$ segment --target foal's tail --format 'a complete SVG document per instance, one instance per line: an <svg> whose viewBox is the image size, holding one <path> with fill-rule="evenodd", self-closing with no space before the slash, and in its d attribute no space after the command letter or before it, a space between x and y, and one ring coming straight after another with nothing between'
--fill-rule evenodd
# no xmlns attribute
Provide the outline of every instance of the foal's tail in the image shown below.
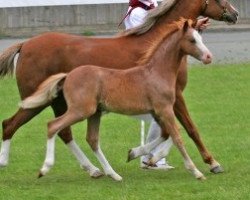
<svg viewBox="0 0 250 200"><path fill-rule="evenodd" d="M19 105L24 109L35 108L44 105L48 103L52 100L57 97L58 91L60 91L62 88L63 83L61 82L62 80L63 82L67 75L66 73L58 73L60 74L53 75L51 76L39 85L38 89L30 96L23 100Z"/></svg>
<svg viewBox="0 0 250 200"><path fill-rule="evenodd" d="M14 59L16 55L17 54L19 53L21 49L24 42L20 43L15 44L4 51L0 56L0 78L5 76L8 75L13 75L14 73Z"/></svg>

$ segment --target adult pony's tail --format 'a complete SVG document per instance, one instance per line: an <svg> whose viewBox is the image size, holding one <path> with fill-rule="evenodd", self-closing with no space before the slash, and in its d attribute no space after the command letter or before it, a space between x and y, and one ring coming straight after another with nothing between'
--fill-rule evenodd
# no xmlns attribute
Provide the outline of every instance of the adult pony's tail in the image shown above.
<svg viewBox="0 0 250 200"><path fill-rule="evenodd" d="M39 85L38 89L30 96L25 99L18 105L24 109L35 108L44 105L48 103L52 100L57 97L58 91L60 91L62 88L63 83L62 83L67 75L66 73L58 73L60 74L53 75L51 76Z"/></svg>
<svg viewBox="0 0 250 200"><path fill-rule="evenodd" d="M19 53L21 49L24 42L20 43L15 44L4 51L0 56L0 78L5 76L8 75L13 75L14 71L14 59L17 53Z"/></svg>

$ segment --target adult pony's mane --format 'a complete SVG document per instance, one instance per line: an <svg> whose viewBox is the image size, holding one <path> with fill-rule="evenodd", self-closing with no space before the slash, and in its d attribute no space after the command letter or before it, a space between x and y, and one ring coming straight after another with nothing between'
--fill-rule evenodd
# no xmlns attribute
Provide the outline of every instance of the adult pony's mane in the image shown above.
<svg viewBox="0 0 250 200"><path fill-rule="evenodd" d="M177 1L178 0L166 0L162 2L157 8L153 9L150 11L148 13L144 23L141 25L131 29L127 30L122 33L122 35L126 36L131 35L140 35L150 30L152 27L162 15L166 13L174 6Z"/></svg>
<svg viewBox="0 0 250 200"><path fill-rule="evenodd" d="M147 50L145 52L142 57L138 60L137 64L140 65L144 65L147 63L148 63L152 56L155 52L165 39L179 30L182 30L185 22L188 22L189 26L193 26L194 22L193 20L189 19L180 18L180 20L176 21L173 22L167 25L159 31L159 35L162 35L162 37L160 37L151 41L149 41L151 44Z"/></svg>

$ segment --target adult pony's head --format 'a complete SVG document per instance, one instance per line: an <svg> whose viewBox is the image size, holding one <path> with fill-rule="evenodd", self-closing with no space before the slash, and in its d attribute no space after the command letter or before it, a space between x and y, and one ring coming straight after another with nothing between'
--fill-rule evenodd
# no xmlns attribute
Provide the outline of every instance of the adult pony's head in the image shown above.
<svg viewBox="0 0 250 200"><path fill-rule="evenodd" d="M192 20L185 20L184 23L182 30L183 28L183 37L181 37L180 42L180 48L183 52L184 54L188 54L201 61L205 64L207 64L211 63L212 59L212 54L204 44L200 35L197 30L194 29L195 25Z"/></svg>
<svg viewBox="0 0 250 200"><path fill-rule="evenodd" d="M237 22L238 16L238 11L226 0L202 0L203 6L202 15L209 17L216 20L223 21L224 21L230 24L234 24Z"/></svg>
<svg viewBox="0 0 250 200"><path fill-rule="evenodd" d="M164 0L158 7L149 11L145 20L143 24L132 29L125 31L125 35L134 35L132 34L138 35L143 34L149 31L152 27L161 26L172 22L177 20L181 17L194 20L201 15L208 17L215 20L224 21L230 24L235 24L238 19L238 12L228 1L224 0Z"/></svg>

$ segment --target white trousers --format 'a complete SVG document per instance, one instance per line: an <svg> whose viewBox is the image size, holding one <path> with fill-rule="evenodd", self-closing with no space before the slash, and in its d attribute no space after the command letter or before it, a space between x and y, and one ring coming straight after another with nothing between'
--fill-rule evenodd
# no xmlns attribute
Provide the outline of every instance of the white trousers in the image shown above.
<svg viewBox="0 0 250 200"><path fill-rule="evenodd" d="M142 120L146 122L150 122L150 125L148 133L146 139L146 143L148 143L152 141L161 135L161 129L160 127L150 114L146 114L144 115L140 115L132 116L138 119ZM172 139L168 139L168 141L166 144L157 146L157 147L150 152L151 155L153 155L161 151L164 147L168 154L173 144ZM166 159L164 158L160 160L155 164L161 165L162 164L166 164ZM144 156L142 159L143 162L148 162L149 156ZM144 138L141 138L141 140L144 140Z"/></svg>
<svg viewBox="0 0 250 200"><path fill-rule="evenodd" d="M134 8L130 14L124 20L125 28L128 29L141 25L143 23L148 12L144 9L140 7L136 7L138 8ZM157 123L155 121L150 114L145 114L147 115L141 115L135 116L135 117L144 121L146 121L151 122L149 130L147 135L146 142L147 143L152 141L161 135L161 129ZM163 147L168 149L168 153L172 145L172 141L170 138L169 141L167 144L167 146L162 146L160 145L155 148L151 153L153 155L155 154L153 153L159 152ZM165 164L166 162L165 158L163 158L163 159L157 162L157 164ZM149 157L148 156L144 156L142 159L142 161L147 162ZM131 7L129 7L128 11L129 11ZM144 140L144 138L141 138L141 140Z"/></svg>
<svg viewBox="0 0 250 200"><path fill-rule="evenodd" d="M140 7L136 7L138 8L134 8L130 14L130 15L127 16L124 20L125 27L126 29L130 29L137 26L141 25L144 21L148 11L147 11ZM131 7L129 7L128 11L129 11Z"/></svg>

